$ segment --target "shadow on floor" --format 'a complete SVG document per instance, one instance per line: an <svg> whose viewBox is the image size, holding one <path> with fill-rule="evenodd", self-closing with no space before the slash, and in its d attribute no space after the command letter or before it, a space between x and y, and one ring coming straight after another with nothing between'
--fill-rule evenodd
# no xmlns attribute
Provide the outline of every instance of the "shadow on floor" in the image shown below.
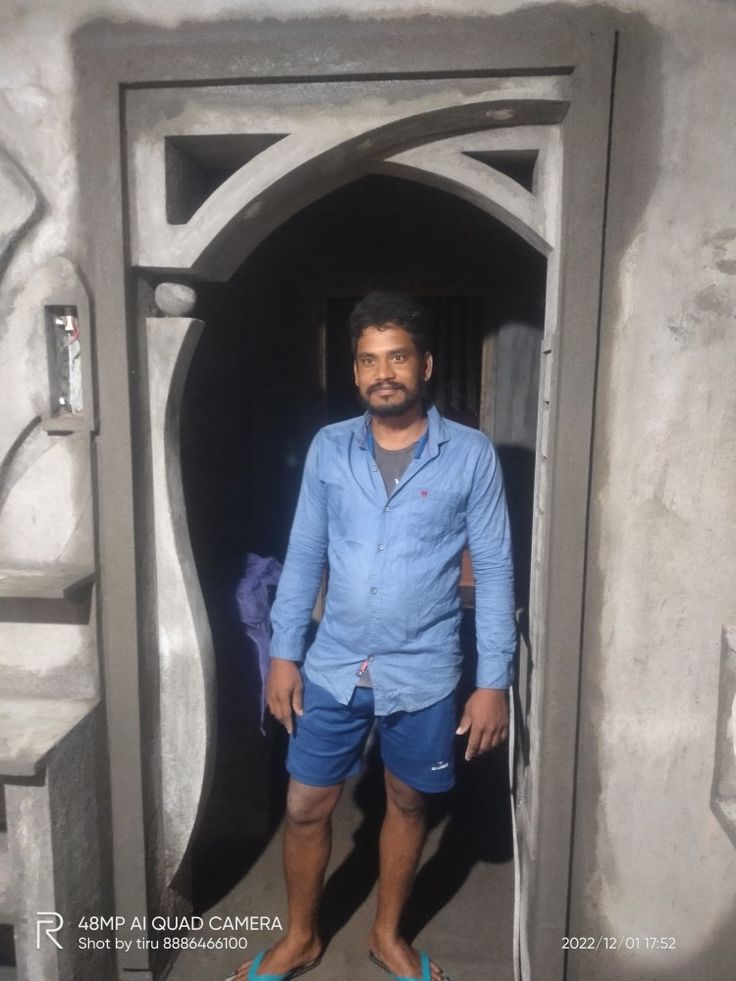
<svg viewBox="0 0 736 981"><path fill-rule="evenodd" d="M506 863L513 858L513 849L508 777L507 749L505 745L466 765L462 757L464 744L459 744L456 763L458 780L454 790L431 800L428 815L429 830L444 822L438 848L420 869L403 918L402 933L411 941L461 889L477 862ZM368 897L377 880L378 866L378 840L384 808L383 771L376 747L370 753L366 769L354 792L354 804L363 815L363 820L353 838L354 849L326 882L320 917L320 930L327 944L345 926Z"/></svg>
<svg viewBox="0 0 736 981"><path fill-rule="evenodd" d="M456 785L451 792L429 798L428 831L443 823L439 846L420 869L403 917L402 933L411 941L461 889L474 866L480 862L502 864L513 859L513 837L508 766L508 745L504 744L470 763L464 762L465 736L456 740ZM378 842L385 802L382 767L376 742L369 752L364 773L354 790L354 804L364 817L353 839L354 849L327 881L321 908L320 929L327 943L344 927L367 898L376 882L378 870ZM458 691L458 706L462 705L474 688L476 655L474 642L475 628L473 611L467 610L463 618L460 637L464 655L464 672Z"/></svg>

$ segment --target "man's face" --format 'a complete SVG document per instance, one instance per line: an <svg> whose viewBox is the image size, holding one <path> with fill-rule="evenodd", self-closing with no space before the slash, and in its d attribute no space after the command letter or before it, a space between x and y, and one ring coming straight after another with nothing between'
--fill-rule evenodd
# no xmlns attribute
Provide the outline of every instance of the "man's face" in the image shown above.
<svg viewBox="0 0 736 981"><path fill-rule="evenodd" d="M376 416L391 417L400 416L414 408L420 402L432 369L432 359L430 354L420 354L410 333L403 328L390 323L381 329L369 327L364 330L357 343L354 368L356 385L362 402L369 411Z"/></svg>

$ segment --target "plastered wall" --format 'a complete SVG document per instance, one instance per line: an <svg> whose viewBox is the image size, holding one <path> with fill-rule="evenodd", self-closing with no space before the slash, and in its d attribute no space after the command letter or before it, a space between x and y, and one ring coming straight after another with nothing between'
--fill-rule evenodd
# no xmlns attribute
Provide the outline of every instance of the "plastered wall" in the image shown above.
<svg viewBox="0 0 736 981"><path fill-rule="evenodd" d="M635 36L621 36L613 128L586 609L571 934L638 938L638 949L571 954L569 976L583 979L729 977L736 950L732 927L736 904L736 851L709 808L715 739L721 627L736 622L736 504L736 389L735 385L736 227L733 61L736 7L717 0L652 0L614 5L648 24L650 68L638 71L636 89L627 82L643 51ZM0 384L4 395L0 429L0 462L39 411L46 397L38 309L38 271L53 257L65 253L73 262L79 241L70 36L88 18L132 19L174 26L179 20L243 16L407 16L414 13L503 15L531 4L450 0L393 6L377 3L219 3L191 0L122 3L72 2L62 4L6 1L0 13L0 147L26 176L36 198L35 220L25 230L9 227L10 208L0 208L0 244L10 245L0 270ZM0 514L0 548L4 559L35 561L91 558L92 522L88 443L76 437L54 437L21 468ZM48 639L94 683L94 651L88 629L44 627L58 632ZM0 631L0 644L33 647L29 626ZM675 937L675 949L647 950L646 937ZM630 112L637 99L652 112Z"/></svg>
<svg viewBox="0 0 736 981"><path fill-rule="evenodd" d="M576 933L638 938L640 949L614 955L591 952L578 955L579 978L727 977L736 954L732 930L736 908L736 852L709 809L714 753L721 626L733 621L735 536L733 483L736 466L736 401L731 381L736 351L736 210L729 189L736 167L733 100L726 92L731 70L736 10L725 4L654 5L649 8L661 27L661 74L636 91L627 90L628 45L622 37L615 115L593 492L589 587L584 653L574 924ZM638 131L628 125L631 100L647 99L656 84L662 85L662 117L646 116ZM650 198L639 215L627 212L656 165ZM674 937L676 949L646 950L645 935ZM649 140L659 143L655 161L637 148Z"/></svg>

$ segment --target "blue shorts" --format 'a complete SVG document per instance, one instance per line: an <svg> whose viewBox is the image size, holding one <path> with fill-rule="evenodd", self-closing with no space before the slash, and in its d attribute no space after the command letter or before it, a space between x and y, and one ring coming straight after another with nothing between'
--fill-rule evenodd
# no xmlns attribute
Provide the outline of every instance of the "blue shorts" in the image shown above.
<svg viewBox="0 0 736 981"><path fill-rule="evenodd" d="M375 716L372 688L356 687L349 705L343 705L324 689L311 682L304 674L304 715L296 719L294 734L290 737L286 766L292 777L309 786L333 786L360 772L362 757L372 725L376 722L383 762L390 772L407 785L421 792L436 793L450 790L454 784L454 739L457 722L454 692L429 707L412 712L400 711L387 716Z"/></svg>

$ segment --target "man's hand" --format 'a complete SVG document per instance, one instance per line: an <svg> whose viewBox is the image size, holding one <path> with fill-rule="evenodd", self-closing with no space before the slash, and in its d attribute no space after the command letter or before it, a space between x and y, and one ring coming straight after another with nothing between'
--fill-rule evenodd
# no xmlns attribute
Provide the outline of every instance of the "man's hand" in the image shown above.
<svg viewBox="0 0 736 981"><path fill-rule="evenodd" d="M470 697L466 703L456 734L461 735L470 732L464 760L468 761L477 756L500 744L508 737L509 721L508 696L505 689L484 689L478 688Z"/></svg>
<svg viewBox="0 0 736 981"><path fill-rule="evenodd" d="M303 712L302 699L303 683L297 662L271 657L266 685L268 707L273 716L286 728L287 732L291 735L293 731L293 715L301 716Z"/></svg>

